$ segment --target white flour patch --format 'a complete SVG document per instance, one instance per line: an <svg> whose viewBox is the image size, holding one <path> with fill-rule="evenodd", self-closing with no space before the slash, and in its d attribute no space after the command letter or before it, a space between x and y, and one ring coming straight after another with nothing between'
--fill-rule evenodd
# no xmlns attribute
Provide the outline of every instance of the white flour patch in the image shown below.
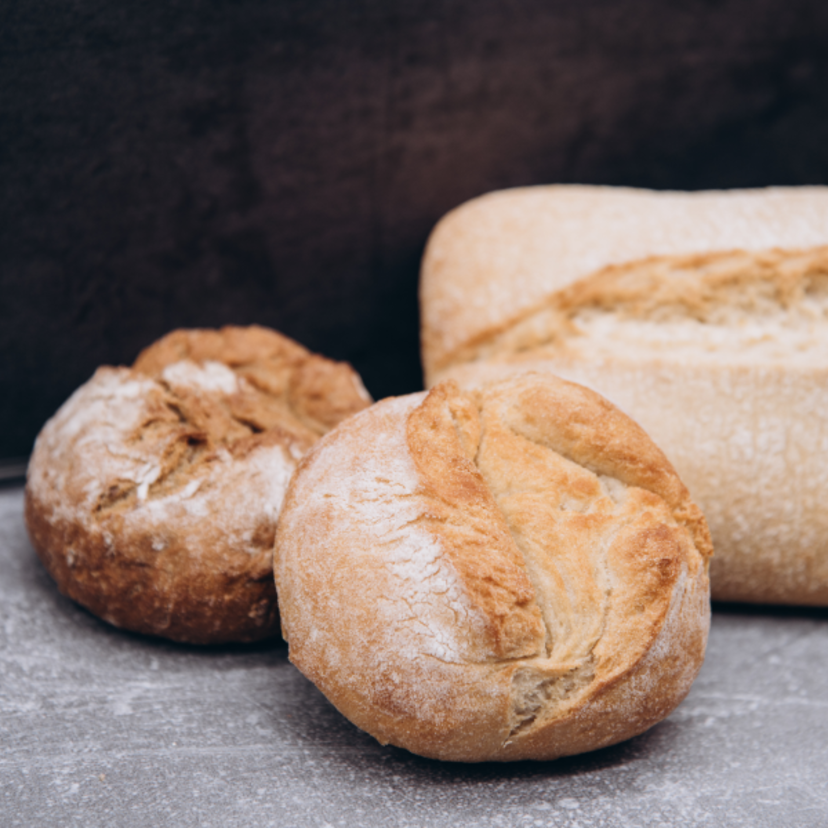
<svg viewBox="0 0 828 828"><path fill-rule="evenodd" d="M183 360L165 367L161 375L162 379L173 387L186 387L201 391L214 392L230 396L239 391L239 382L237 376L230 368L219 362L209 360L200 365L190 360Z"/></svg>

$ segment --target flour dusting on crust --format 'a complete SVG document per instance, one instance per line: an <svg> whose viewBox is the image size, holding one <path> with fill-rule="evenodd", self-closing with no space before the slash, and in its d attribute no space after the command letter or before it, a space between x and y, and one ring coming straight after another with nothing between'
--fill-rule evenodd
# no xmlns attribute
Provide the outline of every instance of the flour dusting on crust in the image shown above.
<svg viewBox="0 0 828 828"><path fill-rule="evenodd" d="M708 623L707 560L711 550L704 520L663 455L634 423L593 393L549 376L531 375L467 394L448 383L425 394L384 401L339 427L311 449L291 484L277 537L276 575L291 658L353 722L379 738L428 756L456 760L551 758L600 747L639 733L668 714L683 697L703 658ZM542 614L538 642L534 642L533 614ZM500 639L511 643L497 656L491 643Z"/></svg>
<svg viewBox="0 0 828 828"><path fill-rule="evenodd" d="M178 386L189 387L208 392L217 392L227 395L235 394L239 389L238 379L235 373L229 368L221 363L211 360L207 360L200 365L190 360L183 360L165 367L161 374L161 378L172 386Z"/></svg>
<svg viewBox="0 0 828 828"><path fill-rule="evenodd" d="M295 495L309 514L330 510L345 527L354 527L354 569L372 580L363 585L375 593L385 647L395 646L401 658L415 660L428 657L457 664L470 656L463 628L476 623L454 569L431 534L417 525L423 516L423 505L418 493L419 481L412 461L405 448L406 415L424 398L423 394L383 401L371 413L384 418L390 427L369 437L359 426L370 424L363 415L357 415L346 430L340 430L336 450L325 450L321 443L305 467L306 472ZM303 556L303 567L326 567L327 559ZM341 472L341 464L359 464L358 475L345 477ZM382 649L364 653L370 663ZM339 527L332 527L333 535L343 530Z"/></svg>

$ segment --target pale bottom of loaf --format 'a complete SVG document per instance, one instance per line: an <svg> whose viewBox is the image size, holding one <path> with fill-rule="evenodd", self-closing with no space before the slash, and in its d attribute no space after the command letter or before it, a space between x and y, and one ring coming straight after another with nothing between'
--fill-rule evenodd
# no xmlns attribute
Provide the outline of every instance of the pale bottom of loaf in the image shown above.
<svg viewBox="0 0 828 828"><path fill-rule="evenodd" d="M828 370L793 370L781 367L692 365L658 360L633 364L617 359L588 363L575 359L530 359L509 363L470 363L444 371L437 379L453 378L468 388L529 370L548 371L598 391L636 420L667 455L707 518L715 548L710 573L713 600L828 606L828 466Z"/></svg>

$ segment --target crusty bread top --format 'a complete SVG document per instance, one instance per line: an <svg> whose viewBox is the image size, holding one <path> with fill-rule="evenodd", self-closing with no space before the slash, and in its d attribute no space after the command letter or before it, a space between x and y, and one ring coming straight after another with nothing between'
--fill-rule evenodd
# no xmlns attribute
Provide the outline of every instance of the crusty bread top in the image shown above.
<svg viewBox="0 0 828 828"><path fill-rule="evenodd" d="M663 454L634 422L594 392L545 374L527 374L468 394L447 382L426 393L385 400L331 431L308 453L292 481L277 534L275 568L284 628L292 659L348 717L376 737L428 756L458 760L549 758L601 747L638 733L668 713L682 699L702 661L709 613L706 562L712 551L705 520Z"/></svg>
<svg viewBox="0 0 828 828"><path fill-rule="evenodd" d="M275 523L287 483L298 460L317 438L307 429L288 429L270 421L267 404L226 366L210 361L201 366L186 360L169 365L156 380L127 368L101 367L89 381L77 390L40 432L29 469L27 494L52 521L92 530L115 515L124 527L134 525L138 531L159 525L163 535L213 533L235 553L259 555L259 544L249 542L263 520ZM155 551L163 558L163 546Z"/></svg>
<svg viewBox="0 0 828 828"><path fill-rule="evenodd" d="M423 262L421 283L422 345L426 376L432 378L452 361L454 353L493 328L509 323L550 295L603 268L655 256L673 256L734 250L759 251L774 248L806 248L828 244L828 187L777 188L686 193L604 187L559 185L516 189L492 193L466 203L443 218L429 240Z"/></svg>
<svg viewBox="0 0 828 828"><path fill-rule="evenodd" d="M248 456L258 448L281 446L290 471L304 452L330 427L371 402L356 373L345 363L336 363L311 353L286 337L257 325L249 328L227 327L220 330L177 330L142 351L132 369L103 367L67 401L44 428L37 441L29 487L31 494L41 497L40 477L59 474L62 484L50 492L58 511L70 508L93 516L115 507L121 512L179 489L193 496L191 481L208 476L220 487L222 463ZM268 508L277 515L282 494ZM284 486L284 473L273 475Z"/></svg>
<svg viewBox="0 0 828 828"><path fill-rule="evenodd" d="M218 330L206 329L182 329L171 332L141 352L132 367L144 374L158 377L167 366L182 360L218 362L228 366L267 402L269 422L256 422L257 429L266 429L279 418L289 427L308 429L317 435L323 434L342 420L366 407L372 401L358 375L347 363L334 361L309 351L293 340L273 330L254 325L248 327L226 326Z"/></svg>

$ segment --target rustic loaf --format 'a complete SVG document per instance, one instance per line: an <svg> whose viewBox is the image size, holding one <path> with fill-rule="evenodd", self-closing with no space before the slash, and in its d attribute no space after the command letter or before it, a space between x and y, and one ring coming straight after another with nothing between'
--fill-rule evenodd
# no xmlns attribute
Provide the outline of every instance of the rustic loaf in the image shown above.
<svg viewBox="0 0 828 828"><path fill-rule="evenodd" d="M385 400L336 427L308 452L291 482L280 521L274 564L284 631L292 660L348 718L382 742L398 745L425 756L458 761L549 759L606 746L636 735L667 715L685 695L702 662L709 623L707 561L712 551L705 520L665 457L640 428L598 394L546 374L530 374L466 394L450 381L427 392Z"/></svg>
<svg viewBox="0 0 828 828"><path fill-rule="evenodd" d="M276 522L289 479L301 455L335 423L371 402L353 369L312 354L294 342L266 328L225 328L219 331L176 331L141 353L133 368L103 367L65 403L39 434L29 466L26 494L26 521L33 544L61 591L115 626L193 643L259 640L279 632L278 612L272 574L272 552Z"/></svg>
<svg viewBox="0 0 828 828"><path fill-rule="evenodd" d="M828 243L828 187L699 193L660 193L609 188L557 186L505 191L473 201L446 217L434 231L424 261L422 279L423 350L428 384L449 376L468 387L527 370L548 370L598 390L638 421L669 457L708 519L717 553L711 567L712 597L725 600L828 605L828 514L821 504L828 495L828 471L824 459L828 443Z"/></svg>

